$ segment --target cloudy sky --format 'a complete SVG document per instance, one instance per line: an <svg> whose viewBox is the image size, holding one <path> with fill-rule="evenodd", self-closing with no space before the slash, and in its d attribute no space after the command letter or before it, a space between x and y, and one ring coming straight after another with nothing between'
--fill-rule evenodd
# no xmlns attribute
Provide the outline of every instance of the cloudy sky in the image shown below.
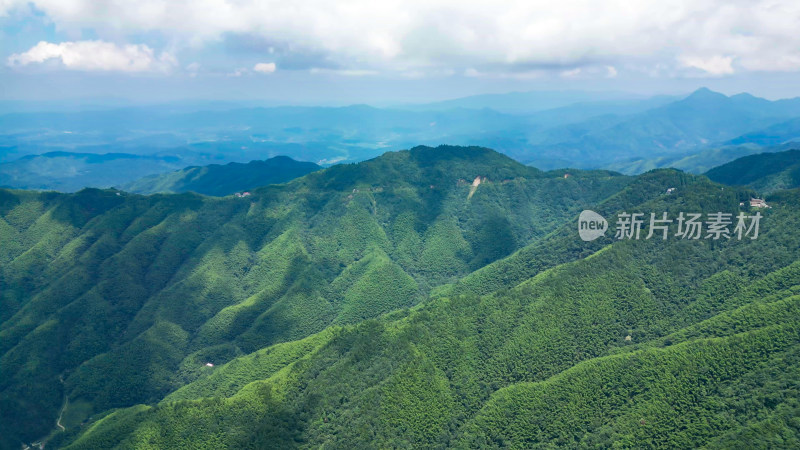
<svg viewBox="0 0 800 450"><path fill-rule="evenodd" d="M459 0L0 0L0 99L43 100L79 97L110 97L154 101L180 99L255 99L287 103L396 102L434 100L478 93L549 89L617 90L645 94L686 92L702 85L727 93L746 91L771 98L800 96L800 2L793 0L658 0L654 1L546 0L499 0L479 2Z"/></svg>

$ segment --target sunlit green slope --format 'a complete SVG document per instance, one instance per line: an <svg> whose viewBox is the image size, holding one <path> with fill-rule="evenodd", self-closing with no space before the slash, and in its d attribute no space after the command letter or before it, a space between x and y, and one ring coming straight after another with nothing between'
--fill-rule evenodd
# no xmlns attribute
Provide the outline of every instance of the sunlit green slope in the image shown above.
<svg viewBox="0 0 800 450"><path fill-rule="evenodd" d="M140 196L112 190L86 190L71 195L0 190L0 434L4 444L15 446L50 434L66 398L65 421L74 430L86 419L109 409L161 401L167 395L238 357L279 343L305 338L333 326L345 326L420 303L432 288L456 280L548 235L583 209L619 191L633 179L605 172L540 172L485 148L421 147L354 165L335 166L284 184L255 189L247 198L214 198L191 194Z"/></svg>
<svg viewBox="0 0 800 450"><path fill-rule="evenodd" d="M353 325L335 325L299 341L288 342L236 358L222 367L215 367L158 403L99 413L86 425L58 435L58 443L72 448L795 447L798 442L798 390L800 384L800 237L795 232L800 219L800 190L778 192L768 199L774 208L765 211L759 239L712 241L665 240L616 241L609 236L557 254L568 231L558 231L483 270L504 271L493 268L516 258L519 263L554 253L559 260L552 263L534 263L501 282L471 284L464 281L441 289L443 295L404 310ZM672 171L643 174L616 194L597 202L596 209L610 216L609 211L738 211L740 199L752 194ZM541 254L538 245L557 245ZM566 225L577 240L574 221ZM677 187L673 194L663 193L668 187Z"/></svg>

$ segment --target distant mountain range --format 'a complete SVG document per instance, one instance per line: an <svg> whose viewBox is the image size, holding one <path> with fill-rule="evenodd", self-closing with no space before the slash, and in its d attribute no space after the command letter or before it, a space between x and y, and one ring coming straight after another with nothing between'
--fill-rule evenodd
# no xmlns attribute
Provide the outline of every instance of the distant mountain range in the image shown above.
<svg viewBox="0 0 800 450"><path fill-rule="evenodd" d="M400 108L405 109L422 111L429 110L438 110L443 111L460 108L467 109L488 109L507 114L528 114L566 107L578 104L606 104L610 106L615 103L619 107L625 105L635 105L646 99L646 97L622 92L597 91L534 91L476 95L436 102L414 105L405 105Z"/></svg>
<svg viewBox="0 0 800 450"><path fill-rule="evenodd" d="M796 118L783 122L749 133L743 135L729 141L728 144L733 145L738 145L749 144L767 147L784 144L790 142L800 142L800 118Z"/></svg>
<svg viewBox="0 0 800 450"><path fill-rule="evenodd" d="M800 99L771 101L744 94L728 96L702 88L687 96L642 98L620 93L540 92L484 95L437 103L390 108L376 108L364 105L341 107L237 107L218 103L168 106L132 107L102 110L8 113L0 116L0 173L7 173L1 185L71 190L86 186L123 185L139 177L202 164L263 160L279 155L323 165L371 159L385 152L422 145L477 145L495 149L521 162L546 170L568 167L589 169L602 168L633 174L659 167L675 167L698 174L747 154L785 150L790 143L800 138ZM139 161L129 158L129 171L112 171L102 165L92 165L79 156L57 160L64 163L69 180L46 185L35 182L37 170L17 161L20 157L54 152L147 155L157 159ZM122 173L118 180L97 179L96 173ZM177 157L178 161L165 161L164 157ZM47 163L56 168L52 156Z"/></svg>
<svg viewBox="0 0 800 450"><path fill-rule="evenodd" d="M164 174L151 175L119 187L130 192L145 194L193 192L214 196L224 196L266 185L286 182L309 173L321 169L318 165L308 162L299 162L284 156L279 156L263 161L252 161L246 164L238 163L229 163L225 165L214 164L200 167L195 166Z"/></svg>
<svg viewBox="0 0 800 450"><path fill-rule="evenodd" d="M537 166L537 159L547 155L553 158L559 158L565 163L579 161L579 167L596 166L608 166L628 160L680 155L720 146L745 134L754 132L800 116L800 99L785 100L773 102L743 94L730 97L701 88L686 98L643 112L626 117L622 121L608 120L607 125L561 141L537 146L534 155L527 162ZM541 166L549 165L546 161Z"/></svg>
<svg viewBox="0 0 800 450"><path fill-rule="evenodd" d="M173 156L140 155L123 153L111 153L103 154L56 151L38 155L28 155L15 161L0 163L0 186L27 189L73 192L88 187L97 187L104 188L114 186L123 181L130 181L150 174L178 169L184 165L180 158Z"/></svg>

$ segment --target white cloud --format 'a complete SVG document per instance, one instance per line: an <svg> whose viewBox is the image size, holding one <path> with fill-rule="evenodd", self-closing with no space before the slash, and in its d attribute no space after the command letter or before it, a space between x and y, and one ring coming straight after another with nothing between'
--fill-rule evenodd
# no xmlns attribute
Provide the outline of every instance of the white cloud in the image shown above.
<svg viewBox="0 0 800 450"><path fill-rule="evenodd" d="M162 52L157 58L152 49L144 45L127 45L119 46L113 43L101 41L88 41L64 42L57 44L42 41L25 52L11 55L8 59L8 64L15 67L44 63L50 60L58 60L66 68L71 70L96 71L143 72L152 71L165 71L176 65L177 61L170 53Z"/></svg>
<svg viewBox="0 0 800 450"><path fill-rule="evenodd" d="M617 69L613 66L606 66L606 77L609 78L615 78L618 74L618 73Z"/></svg>
<svg viewBox="0 0 800 450"><path fill-rule="evenodd" d="M276 64L272 62L268 63L258 63L252 68L255 72L267 74L275 72L276 68Z"/></svg>
<svg viewBox="0 0 800 450"><path fill-rule="evenodd" d="M314 55L339 64L338 69L404 72L452 69L462 73L470 67L483 74L503 76L548 70L559 73L589 66L600 67L633 64L642 67L670 66L668 71L699 70L718 76L738 71L800 71L800 2L793 0L759 0L731 2L727 0L653 0L632 2L624 0L597 1L593 0L501 0L490 2L471 0L345 0L333 2L324 0L236 0L150 0L134 1L58 0L30 0L37 10L43 12L59 31L79 33L89 29L101 36L131 36L154 32L166 38L170 47L199 46L231 36L254 36L265 42L265 54L272 48ZM0 0L0 14L16 6L28 4L20 0ZM597 76L611 75L611 71L591 72Z"/></svg>
<svg viewBox="0 0 800 450"><path fill-rule="evenodd" d="M684 56L679 59L683 66L701 70L711 75L725 75L734 73L733 62L733 58L729 56L724 56L717 55L708 57Z"/></svg>

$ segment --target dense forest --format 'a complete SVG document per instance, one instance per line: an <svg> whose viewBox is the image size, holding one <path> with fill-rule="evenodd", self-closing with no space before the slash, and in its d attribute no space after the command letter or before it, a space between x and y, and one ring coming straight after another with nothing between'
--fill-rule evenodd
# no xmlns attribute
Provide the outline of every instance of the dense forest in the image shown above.
<svg viewBox="0 0 800 450"><path fill-rule="evenodd" d="M783 189L790 189L800 187L800 150L794 149L775 153L764 153L743 157L710 170L706 174L711 180L726 184L737 185L745 185L764 193L768 193Z"/></svg>
<svg viewBox="0 0 800 450"><path fill-rule="evenodd" d="M49 448L474 448L478 447L669 448L796 448L800 443L800 238L800 189L776 190L768 195L758 239L680 239L673 223L669 239L615 239L615 218L624 212L756 214L746 201L757 193L753 188L719 184L707 178L664 168L633 177L602 171L539 171L484 148L443 146L388 153L372 160L315 171L285 184L256 188L249 197L214 198L192 193L141 195L121 191L89 189L73 194L0 190L0 443L11 449L45 439ZM607 218L612 229L602 238L586 243L577 236L578 213L589 208Z"/></svg>

